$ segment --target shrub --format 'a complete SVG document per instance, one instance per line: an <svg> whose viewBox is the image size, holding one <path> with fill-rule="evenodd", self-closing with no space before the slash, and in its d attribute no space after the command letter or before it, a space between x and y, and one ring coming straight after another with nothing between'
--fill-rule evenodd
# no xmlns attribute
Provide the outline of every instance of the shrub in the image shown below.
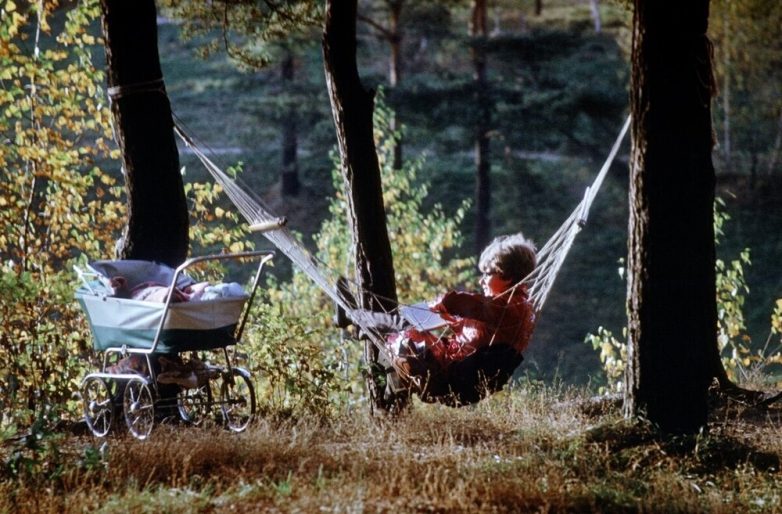
<svg viewBox="0 0 782 514"><path fill-rule="evenodd" d="M751 338L747 331L743 309L749 289L746 282L744 268L751 265L749 248L740 252L739 257L728 262L721 259L715 260L716 278L716 296L718 315L717 342L723 365L730 379L736 381L753 377L771 369L774 365L782 365L782 344L773 349L769 348L771 341L782 333L782 299L776 301L775 308L772 314L770 333L763 348L753 348ZM623 388L624 371L626 364L626 327L622 329L623 339L619 340L608 330L599 326L597 334L588 334L584 340L600 352L600 357L607 385L601 388L603 391L620 392ZM724 203L720 198L715 201L714 216L715 242L717 245L724 235L723 226L731 218L724 210Z"/></svg>
<svg viewBox="0 0 782 514"><path fill-rule="evenodd" d="M81 315L76 311L72 296L72 276L66 271L79 253L101 254L109 247L125 213L114 178L100 170L97 163L117 156L109 144L111 135L108 112L101 87L103 74L93 67L89 48L96 42L86 29L98 12L98 1L86 1L71 9L58 33L48 23L58 2L44 2L19 6L5 1L0 22L0 129L7 143L0 145L0 259L0 405L2 432L13 432L18 423L28 424L48 406L70 411L75 405L71 397L86 366L88 336Z"/></svg>
<svg viewBox="0 0 782 514"><path fill-rule="evenodd" d="M72 418L80 415L80 405L75 396L81 378L96 365L85 320L73 298L75 279L70 270L75 263L86 264L87 258L110 258L115 238L126 220L122 187L102 167L115 163L119 155L113 144L109 112L102 87L104 76L92 63L91 48L98 42L87 30L100 14L98 1L88 0L66 11L64 23L49 23L59 5L55 2L41 2L18 7L12 2L4 2L0 19L0 130L9 144L0 145L0 376L0 436L8 437L39 419L51 424L63 416ZM193 220L190 236L198 252L223 246L239 252L248 245L240 240L246 231L235 224L236 215L215 206L221 187L209 184L188 184L186 188Z"/></svg>
<svg viewBox="0 0 782 514"><path fill-rule="evenodd" d="M330 328L334 307L326 295L300 270L294 270L291 282L282 284L271 279L268 298L276 307L270 317L271 323L258 329L257 337L268 342L269 348L277 347L277 355L256 349L253 355L261 371L268 375L274 359L290 372L277 377L271 389L278 392L284 381L288 392L297 396L306 394L325 399L325 389L340 393L329 396L332 400L315 404L301 397L276 401L288 405L297 405L323 413L337 399L341 402L348 400L347 393L358 390L361 376L356 368L338 363L355 361L360 353L359 344L346 342L336 330ZM391 113L380 96L375 115L376 138L388 224L399 297L405 301L418 301L431 298L464 281L471 275L472 260L453 257L463 241L458 227L467 204L462 205L453 218L448 218L438 204L428 213L421 208L428 191L428 185L417 177L424 164L422 159L405 163L401 170L392 169L393 146L400 136L389 128ZM347 211L338 164L335 157L333 176L337 192L329 208L331 216L323 222L320 231L313 237L318 248L316 257L328 270L348 270L351 246L350 233L345 215Z"/></svg>

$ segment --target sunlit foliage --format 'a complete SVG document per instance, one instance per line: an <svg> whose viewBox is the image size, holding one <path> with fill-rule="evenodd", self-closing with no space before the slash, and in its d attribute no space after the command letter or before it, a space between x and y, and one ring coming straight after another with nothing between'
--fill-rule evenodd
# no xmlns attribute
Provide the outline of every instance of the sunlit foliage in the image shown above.
<svg viewBox="0 0 782 514"><path fill-rule="evenodd" d="M118 200L121 193L114 177L103 172L99 165L116 156L111 145L110 115L102 88L103 74L92 65L91 47L96 40L88 31L88 25L98 14L98 1L86 1L69 10L57 30L50 22L56 9L61 8L58 2L17 3L5 1L0 19L0 131L3 141L0 147L0 254L2 258L0 281L0 419L3 431L13 430L12 421L17 418L28 423L34 411L43 416L47 406L68 405L87 362L83 357L88 344L81 315L75 308L70 274L60 272L79 254L103 255L112 244L113 235L124 221L124 207Z"/></svg>
<svg viewBox="0 0 782 514"><path fill-rule="evenodd" d="M718 314L717 333L717 342L723 365L730 379L736 381L757 380L760 375L779 383L779 378L774 378L773 368L782 364L782 299L777 300L771 317L770 332L763 347L752 345L752 339L747 331L744 314L744 304L750 291L746 281L744 268L751 265L749 249L745 248L736 259L727 262L722 259L715 260L716 278L716 297ZM602 390L608 392L618 392L623 390L624 371L627 363L626 328L622 329L621 341L610 331L601 326L597 330L597 334L588 334L585 339L599 354L607 384ZM721 199L715 201L714 218L715 240L717 245L724 236L723 226L730 218Z"/></svg>
<svg viewBox="0 0 782 514"><path fill-rule="evenodd" d="M269 64L275 43L289 43L292 37L309 28L316 27L322 18L320 3L312 0L297 0L282 2L238 2L222 1L208 2L185 0L164 0L159 4L163 12L183 22L182 31L184 37L190 39L201 38L202 45L198 49L203 58L222 50L240 66L251 68L261 68Z"/></svg>
<svg viewBox="0 0 782 514"><path fill-rule="evenodd" d="M714 67L719 89L715 105L715 131L720 143L716 153L719 159L716 163L730 173L748 173L753 176L775 173L780 163L780 139L782 135L782 67L782 41L779 36L779 28L782 24L782 3L765 0L714 0L710 7L709 34L715 46Z"/></svg>
<svg viewBox="0 0 782 514"><path fill-rule="evenodd" d="M25 3L3 2L0 23L0 131L4 140L0 147L0 337L0 437L12 435L20 426L29 426L36 418L43 427L63 415L76 418L81 410L76 394L81 378L96 367L89 331L73 296L76 282L71 270L76 262L83 266L88 259L113 258L114 241L126 220L122 183L106 169L118 170L118 153L112 137L111 118L103 86L104 74L96 67L92 53L99 42L94 35L99 11L98 1L86 1L74 6L53 2ZM247 232L236 223L237 214L219 207L220 186L189 182L185 188L192 218L190 234L194 254L223 250L242 251L251 246L242 240Z"/></svg>

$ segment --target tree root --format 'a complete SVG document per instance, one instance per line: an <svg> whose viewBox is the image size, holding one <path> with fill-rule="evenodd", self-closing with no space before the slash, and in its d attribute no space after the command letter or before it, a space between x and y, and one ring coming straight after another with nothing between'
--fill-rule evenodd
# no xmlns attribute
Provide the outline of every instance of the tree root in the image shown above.
<svg viewBox="0 0 782 514"><path fill-rule="evenodd" d="M716 377L715 385L711 389L719 395L747 406L757 408L765 408L769 406L782 398L782 392L771 393L763 391L748 389L739 386L726 377L726 375Z"/></svg>

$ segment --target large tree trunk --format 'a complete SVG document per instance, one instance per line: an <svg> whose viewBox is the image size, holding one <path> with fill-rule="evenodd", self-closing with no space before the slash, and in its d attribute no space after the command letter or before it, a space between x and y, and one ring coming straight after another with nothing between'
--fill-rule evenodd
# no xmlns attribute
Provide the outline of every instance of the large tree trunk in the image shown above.
<svg viewBox="0 0 782 514"><path fill-rule="evenodd" d="M356 62L356 0L328 0L326 4L326 18L323 39L323 48L326 77L336 129L341 159L341 170L344 178L349 209L348 215L352 232L356 263L356 276L361 288L360 302L363 308L373 310L390 310L396 308L396 289L392 255L387 230L379 166L373 134L374 93L366 90L361 83Z"/></svg>
<svg viewBox="0 0 782 514"><path fill-rule="evenodd" d="M281 182L281 192L283 196L294 196L298 194L300 187L297 154L297 108L294 101L289 101L286 110L286 115L282 123L282 159ZM290 92L293 86L295 74L295 61L293 51L288 47L281 65L281 76L284 88Z"/></svg>
<svg viewBox="0 0 782 514"><path fill-rule="evenodd" d="M644 416L668 432L695 432L706 423L708 386L719 365L716 337L717 325L713 215L715 177L711 154L713 144L710 105L714 89L710 57L710 43L707 38L708 0L695 0L684 3L662 2L658 0L635 0L632 85L631 92L633 149L630 191L628 310L628 341L629 359L625 405L627 414Z"/></svg>
<svg viewBox="0 0 782 514"><path fill-rule="evenodd" d="M472 40L471 50L474 69L474 79L478 117L475 133L476 184L475 189L476 215L474 233L476 254L480 254L488 242L491 235L490 211L491 207L490 160L490 140L489 135L491 120L491 107L488 89L486 44L487 32L487 0L474 0L470 29Z"/></svg>
<svg viewBox="0 0 782 514"><path fill-rule="evenodd" d="M361 308L378 311L388 311L396 308L396 290L393 263L382 195L380 171L373 133L374 95L362 86L356 65L356 0L327 0L323 41L324 65L341 157L341 171L344 179L355 257L356 277L360 287L359 303ZM391 412L404 405L391 397L387 398L382 389L385 372L378 363L379 349L370 341L366 339L364 353L369 373L368 384L372 405Z"/></svg>
<svg viewBox="0 0 782 514"><path fill-rule="evenodd" d="M128 201L128 223L117 251L121 258L151 260L175 266L186 260L189 244L188 213L174 135L170 106L163 82L157 44L156 12L154 0L101 0L103 32L107 57L109 90L112 97L112 109L116 136L121 149Z"/></svg>

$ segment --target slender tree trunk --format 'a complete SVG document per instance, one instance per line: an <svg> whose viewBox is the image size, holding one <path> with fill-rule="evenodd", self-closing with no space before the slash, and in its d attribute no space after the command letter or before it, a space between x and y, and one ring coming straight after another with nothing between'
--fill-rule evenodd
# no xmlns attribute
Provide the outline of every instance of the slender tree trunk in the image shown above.
<svg viewBox="0 0 782 514"><path fill-rule="evenodd" d="M644 416L667 431L693 433L706 424L707 388L720 367L717 346L717 325L713 212L715 177L710 153L713 148L710 103L714 89L710 57L710 43L707 38L708 0L677 3L654 0L635 0L631 101L633 142L630 193L628 309L628 370L625 406L627 414Z"/></svg>
<svg viewBox="0 0 782 514"><path fill-rule="evenodd" d="M286 115L282 123L282 159L281 182L281 192L283 196L296 196L300 189L297 155L297 108L294 101L289 101L286 110ZM284 87L289 93L293 86L295 75L295 57L293 51L288 48L281 65L281 76Z"/></svg>
<svg viewBox="0 0 782 514"><path fill-rule="evenodd" d="M341 171L344 178L349 209L348 215L353 237L356 261L356 278L362 289L360 297L361 307L372 310L393 310L396 306L396 290L393 263L386 223L379 166L373 135L373 124L374 94L363 87L358 72L356 60L356 0L327 0L323 47L326 79L331 101L341 158Z"/></svg>
<svg viewBox="0 0 782 514"><path fill-rule="evenodd" d="M491 122L491 113L490 96L488 91L486 42L487 34L487 0L474 0L470 29L470 34L472 38L472 46L471 50L474 69L474 80L478 113L475 142L476 182L475 190L476 204L476 216L474 233L476 254L479 254L488 242L491 235L491 227L490 214L491 207L490 158L490 141L489 134Z"/></svg>
<svg viewBox="0 0 782 514"><path fill-rule="evenodd" d="M724 54L724 72L722 92L723 108L723 149L724 163L726 171L732 172L732 149L731 126L731 88L730 77L731 71L730 46L728 43L723 50ZM729 17L726 11L723 18L724 20L724 41L730 40L730 26Z"/></svg>
<svg viewBox="0 0 782 514"><path fill-rule="evenodd" d="M779 110L777 129L774 145L773 144L771 155L768 163L767 172L769 175L773 174L775 168L777 163L779 154L782 147L782 107Z"/></svg>
<svg viewBox="0 0 782 514"><path fill-rule="evenodd" d="M103 30L108 68L108 82L113 100L112 105L115 133L121 150L128 201L128 224L117 249L121 258L151 260L175 266L184 261L187 256L189 243L187 206L180 169L169 101L164 86L157 45L156 8L153 0L101 0Z"/></svg>
<svg viewBox="0 0 782 514"><path fill-rule="evenodd" d="M389 5L389 10L390 14L389 19L389 37L391 50L389 68L389 86L394 89L399 85L402 76L401 55L401 49L403 36L399 24L402 11L404 4L404 0L392 0ZM393 168L398 170L402 168L403 158L403 143L400 137L394 145L393 158ZM397 131L399 128L396 112L390 122L390 127L392 131Z"/></svg>
<svg viewBox="0 0 782 514"><path fill-rule="evenodd" d="M599 8L599 0L589 0L590 4L590 10L593 21L595 33L600 34L602 27L602 23L601 16Z"/></svg>
<svg viewBox="0 0 782 514"><path fill-rule="evenodd" d="M535 0L535 8L534 12L536 16L540 16L542 14L543 6L543 1L541 0Z"/></svg>
<svg viewBox="0 0 782 514"><path fill-rule="evenodd" d="M399 83L401 79L401 53L402 35L400 27L400 20L402 11L404 4L404 0L391 0L389 3L389 23L388 36L390 48L389 67L389 86L396 87Z"/></svg>

